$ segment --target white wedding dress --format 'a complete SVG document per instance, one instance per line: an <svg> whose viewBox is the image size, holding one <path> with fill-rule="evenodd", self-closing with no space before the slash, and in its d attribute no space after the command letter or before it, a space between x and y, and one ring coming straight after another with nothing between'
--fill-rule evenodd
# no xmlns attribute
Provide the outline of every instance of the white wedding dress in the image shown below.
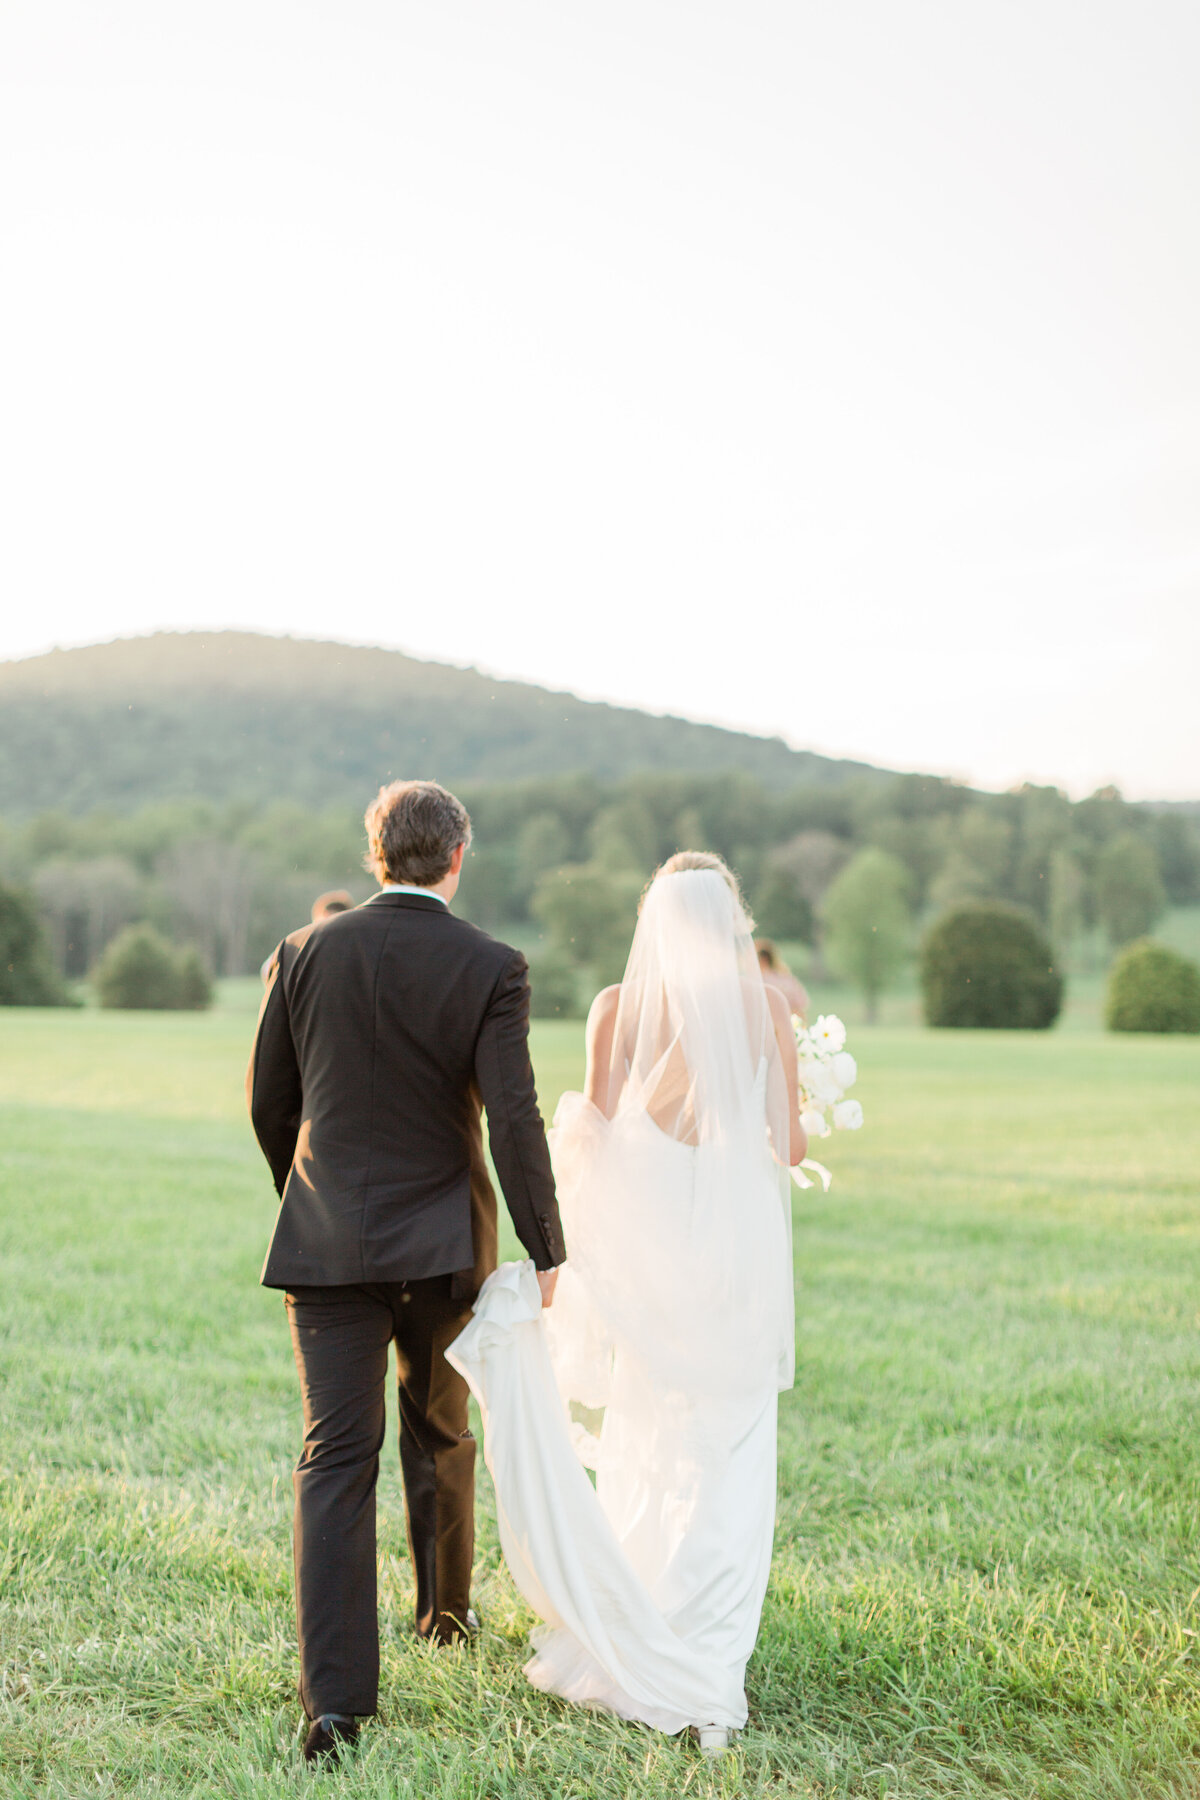
<svg viewBox="0 0 1200 1800"><path fill-rule="evenodd" d="M518 1588L541 1619L526 1674L538 1688L674 1733L690 1725L739 1728L747 1718L743 1671L754 1645L770 1567L775 1508L777 1392L791 1385L794 1349L786 1083L747 920L719 872L694 869L659 877L648 891L616 1012L607 1117L579 1093L563 1096L550 1137L568 1252L553 1307L543 1315L532 1263L505 1265L484 1284L471 1322L448 1352L480 1401L505 1556Z"/></svg>

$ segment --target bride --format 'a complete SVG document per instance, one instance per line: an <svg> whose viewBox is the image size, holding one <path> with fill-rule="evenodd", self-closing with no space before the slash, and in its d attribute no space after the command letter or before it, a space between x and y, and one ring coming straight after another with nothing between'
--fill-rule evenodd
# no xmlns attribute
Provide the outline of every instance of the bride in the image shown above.
<svg viewBox="0 0 1200 1800"><path fill-rule="evenodd" d="M645 894L623 982L597 996L588 1019L586 1088L561 1099L550 1139L569 1254L551 1311L542 1316L532 1265L505 1265L485 1284L473 1320L449 1352L480 1399L505 1555L519 1588L542 1619L526 1674L538 1688L674 1733L696 1726L704 1749L718 1752L747 1717L743 1672L755 1643L770 1564L775 1511L777 1391L792 1385L794 1353L789 1167L804 1158L794 1039L783 996L764 986L736 879L718 856L684 851L663 864Z"/></svg>

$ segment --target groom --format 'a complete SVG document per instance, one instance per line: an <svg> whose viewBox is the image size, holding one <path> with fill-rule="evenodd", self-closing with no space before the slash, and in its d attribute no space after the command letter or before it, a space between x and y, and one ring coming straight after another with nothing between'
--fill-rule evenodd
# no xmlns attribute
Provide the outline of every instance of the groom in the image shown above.
<svg viewBox="0 0 1200 1800"><path fill-rule="evenodd" d="M388 1348L397 1345L401 1456L419 1635L449 1644L469 1632L475 1444L467 1426L467 1386L442 1353L466 1323L482 1281L496 1267L497 1207L483 1156L480 1111L486 1105L492 1156L518 1236L538 1270L544 1305L549 1305L565 1248L527 1045L529 991L525 958L449 912L472 831L462 803L434 782L406 781L384 787L366 813L369 861L382 887L366 904L284 939L272 961L246 1082L252 1122L282 1199L261 1282L285 1290L304 1409L304 1449L295 1473L295 1574L302 1700L310 1724L305 1757L334 1756L378 1702L375 1492L384 1427Z"/></svg>

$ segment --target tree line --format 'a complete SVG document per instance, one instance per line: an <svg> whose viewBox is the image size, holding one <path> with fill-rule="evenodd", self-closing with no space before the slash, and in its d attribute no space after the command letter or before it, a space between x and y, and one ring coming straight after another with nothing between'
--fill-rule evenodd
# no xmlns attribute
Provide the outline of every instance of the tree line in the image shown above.
<svg viewBox="0 0 1200 1800"><path fill-rule="evenodd" d="M1115 948L1151 930L1166 906L1200 903L1200 818L1195 810L1129 804L1112 788L1075 803L1051 787L987 794L942 779L907 775L774 790L751 775L735 772L713 776L647 774L609 783L585 775L459 786L476 830L458 909L487 929L542 939L543 988L616 978L624 962L639 892L656 865L677 848L716 849L738 872L762 933L811 946L818 965L828 954L865 988L887 984L915 923L971 899L1007 901L1035 917L1064 958L1082 941ZM0 878L33 894L59 970L69 977L87 976L117 931L144 919L178 944L193 945L213 975L253 971L281 936L305 921L315 893L336 885L364 898L373 888L362 868L361 818L346 808L190 800L151 804L126 814L46 812L25 821L0 822Z"/></svg>

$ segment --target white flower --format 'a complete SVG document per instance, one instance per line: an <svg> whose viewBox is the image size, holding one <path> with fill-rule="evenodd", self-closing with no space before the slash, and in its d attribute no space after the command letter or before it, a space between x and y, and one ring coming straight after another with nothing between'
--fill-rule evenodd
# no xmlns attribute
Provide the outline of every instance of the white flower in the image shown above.
<svg viewBox="0 0 1200 1800"><path fill-rule="evenodd" d="M841 1086L831 1068L826 1063L813 1063L802 1066L800 1073L800 1083L806 1097L822 1107L835 1103L843 1097Z"/></svg>
<svg viewBox="0 0 1200 1800"><path fill-rule="evenodd" d="M844 1049L846 1038L846 1031L843 1022L835 1015L821 1015L810 1029L809 1034L812 1042L821 1052L836 1054Z"/></svg>
<svg viewBox="0 0 1200 1800"><path fill-rule="evenodd" d="M857 1078L857 1064L852 1054L844 1050L834 1055L831 1062L831 1069L843 1092L848 1091L854 1084Z"/></svg>
<svg viewBox="0 0 1200 1800"><path fill-rule="evenodd" d="M808 1138L818 1138L830 1135L830 1129L822 1112L806 1109L801 1115L801 1124Z"/></svg>
<svg viewBox="0 0 1200 1800"><path fill-rule="evenodd" d="M861 1128L863 1121L863 1111L860 1103L856 1100L850 1099L841 1102L833 1108L833 1124L837 1129L854 1130Z"/></svg>

